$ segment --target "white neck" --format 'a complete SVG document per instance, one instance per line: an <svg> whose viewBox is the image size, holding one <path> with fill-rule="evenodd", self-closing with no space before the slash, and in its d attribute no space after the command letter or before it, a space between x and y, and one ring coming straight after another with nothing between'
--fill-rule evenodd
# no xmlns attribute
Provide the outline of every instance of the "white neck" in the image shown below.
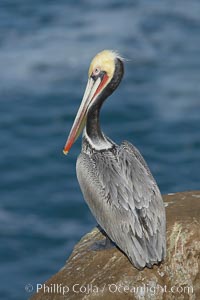
<svg viewBox="0 0 200 300"><path fill-rule="evenodd" d="M86 128L84 128L83 133L83 137L86 138L86 139L89 143L93 149L98 150L105 150L109 149L113 147L113 144L107 139L103 133L102 134L104 138L102 141L102 138L99 142L99 140L96 142L91 140L86 131Z"/></svg>

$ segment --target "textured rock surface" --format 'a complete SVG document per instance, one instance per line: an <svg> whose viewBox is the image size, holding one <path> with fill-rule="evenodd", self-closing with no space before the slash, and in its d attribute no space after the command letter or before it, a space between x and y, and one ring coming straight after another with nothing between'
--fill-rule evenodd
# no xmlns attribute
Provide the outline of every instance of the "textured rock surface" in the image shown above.
<svg viewBox="0 0 200 300"><path fill-rule="evenodd" d="M101 232L96 228L82 238L81 240L75 247L65 266L56 274L48 280L40 291L32 296L31 300L59 300L70 299L68 300L81 299L88 300L97 299L112 300L135 299L139 300L148 299L154 300L169 299L200 299L200 191L179 193L163 196L166 203L167 221L167 257L165 262L159 266L154 266L152 270L146 268L142 271L136 270L130 263L126 256L120 252L117 248L99 251L91 250L93 243L104 238Z"/></svg>

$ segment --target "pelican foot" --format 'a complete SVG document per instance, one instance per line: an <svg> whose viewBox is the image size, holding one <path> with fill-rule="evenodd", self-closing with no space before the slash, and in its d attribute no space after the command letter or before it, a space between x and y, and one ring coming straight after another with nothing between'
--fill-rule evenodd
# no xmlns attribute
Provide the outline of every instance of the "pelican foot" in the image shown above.
<svg viewBox="0 0 200 300"><path fill-rule="evenodd" d="M105 239L101 240L98 241L93 243L90 248L93 251L99 251L111 249L115 247L116 247L115 243L111 241L107 236Z"/></svg>

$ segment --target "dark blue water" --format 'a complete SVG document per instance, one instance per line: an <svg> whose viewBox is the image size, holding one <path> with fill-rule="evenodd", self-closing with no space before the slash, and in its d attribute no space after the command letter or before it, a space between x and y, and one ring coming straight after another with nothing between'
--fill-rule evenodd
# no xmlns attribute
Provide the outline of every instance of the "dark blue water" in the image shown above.
<svg viewBox="0 0 200 300"><path fill-rule="evenodd" d="M80 139L73 147L67 158L61 153L80 102L87 79L87 71L91 58L102 49L116 49L127 59L125 77L120 87L104 105L102 113L102 126L106 134L119 143L124 139L131 141L139 148L147 161L160 187L162 193L167 193L200 188L200 40L200 4L198 0L136 1L90 1L1 0L0 5L0 125L1 146L0 167L1 172L0 189L0 258L1 262L0 275L0 299L16 300L27 299L30 294L26 293L24 288L27 283L41 283L62 267L77 241L96 224L83 199L76 179L75 168L76 158L80 150Z"/></svg>

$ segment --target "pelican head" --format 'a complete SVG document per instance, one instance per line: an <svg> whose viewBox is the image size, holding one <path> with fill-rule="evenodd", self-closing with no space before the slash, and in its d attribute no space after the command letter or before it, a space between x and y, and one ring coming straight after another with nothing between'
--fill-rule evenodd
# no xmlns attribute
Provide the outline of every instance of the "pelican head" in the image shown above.
<svg viewBox="0 0 200 300"><path fill-rule="evenodd" d="M116 52L109 50L104 50L96 55L93 59L90 65L88 73L88 80L87 84L82 100L81 104L78 111L65 146L63 151L66 155L82 131L86 124L89 112L95 109L99 112L101 106L104 100L116 89L120 82L123 76L124 69L123 68L123 59Z"/></svg>

